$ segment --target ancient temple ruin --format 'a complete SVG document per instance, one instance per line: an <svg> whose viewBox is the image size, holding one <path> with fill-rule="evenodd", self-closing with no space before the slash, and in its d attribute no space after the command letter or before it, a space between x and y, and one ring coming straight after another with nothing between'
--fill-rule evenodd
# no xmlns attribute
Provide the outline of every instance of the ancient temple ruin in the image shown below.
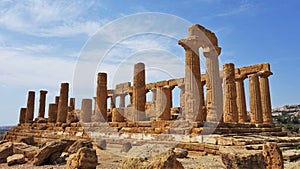
<svg viewBox="0 0 300 169"><path fill-rule="evenodd" d="M108 74L102 72L98 73L96 93L94 98L83 99L80 111L75 110L75 98L69 98L69 83L61 83L60 95L56 97L55 103L49 103L48 118L44 117L47 91L40 91L40 101L38 113L38 117L33 119L35 91L28 91L27 108L20 108L20 116L19 125L6 134L6 139L15 140L31 135L37 143L41 143L62 137L71 138L91 138L95 140L105 139L110 143L117 143L121 140L136 139L141 142L145 141L160 142L176 142L178 147L182 147L191 150L203 151L213 154L217 154L219 145L227 145L247 144L240 138L227 137L232 135L243 136L256 134L262 136L287 136L285 132L279 127L275 127L272 121L270 90L268 77L273 74L268 63L245 66L237 68L233 63L224 64L220 74L218 57L221 53L221 49L218 45L218 40L214 33L199 25L195 24L189 27L187 38L181 39L178 43L185 51L185 77L160 81L153 83L146 83L145 63L135 63L133 73L133 84L126 82L119 84L113 89L107 89ZM172 90L176 87L180 88L180 107L173 107L172 100ZM200 74L200 65L199 48L203 48L203 54L206 60L206 74ZM245 87L244 83L248 83L249 88L250 114L247 114ZM152 102L146 102L146 96L147 92L152 92ZM130 104L125 106L125 96L129 96ZM116 100L119 96L119 104L116 106ZM111 102L108 108L108 98ZM73 117L77 112L77 118Z"/></svg>

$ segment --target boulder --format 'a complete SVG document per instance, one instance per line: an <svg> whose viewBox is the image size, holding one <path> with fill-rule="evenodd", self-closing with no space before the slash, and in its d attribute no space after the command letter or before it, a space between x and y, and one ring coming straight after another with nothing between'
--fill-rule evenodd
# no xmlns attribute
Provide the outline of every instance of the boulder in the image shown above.
<svg viewBox="0 0 300 169"><path fill-rule="evenodd" d="M144 169L184 169L183 165L176 159L176 156L173 150L170 150L165 153L154 156L147 160L144 158L128 158L123 161L120 167L120 168L125 169L137 168Z"/></svg>
<svg viewBox="0 0 300 169"><path fill-rule="evenodd" d="M91 142L90 141L82 140L78 140L75 142L69 147L68 152L69 154L73 154L77 152L78 152L79 149L83 147L92 148L93 148L93 146Z"/></svg>
<svg viewBox="0 0 300 169"><path fill-rule="evenodd" d="M22 154L14 154L14 155L7 157L7 162L8 166L10 166L18 164L22 164L26 163L25 156Z"/></svg>
<svg viewBox="0 0 300 169"><path fill-rule="evenodd" d="M67 161L67 168L70 169L95 169L98 164L98 158L97 160L96 150L90 148L85 147L81 148L80 148L76 154L71 154Z"/></svg>
<svg viewBox="0 0 300 169"><path fill-rule="evenodd" d="M39 166L45 164L53 164L54 161L58 158L59 158L62 153L66 148L68 146L68 142L66 141L58 140L54 140L56 141L48 142L46 143L44 147L41 148L35 156L34 159L34 165Z"/></svg>
<svg viewBox="0 0 300 169"><path fill-rule="evenodd" d="M66 121L68 124L72 123L79 122L79 120L77 114L75 110L74 110L70 112L68 112Z"/></svg>
<svg viewBox="0 0 300 169"><path fill-rule="evenodd" d="M13 150L14 154L23 154L29 161L33 160L34 157L37 153L39 149L38 147L25 144L26 143L13 143Z"/></svg>
<svg viewBox="0 0 300 169"><path fill-rule="evenodd" d="M9 141L7 140L0 140L0 145L4 144L5 143Z"/></svg>
<svg viewBox="0 0 300 169"><path fill-rule="evenodd" d="M175 148L174 151L177 158L186 158L188 155L188 151L185 149L179 148Z"/></svg>
<svg viewBox="0 0 300 169"><path fill-rule="evenodd" d="M127 143L123 143L122 147L121 152L128 152L132 147L131 143L129 142L125 142Z"/></svg>
<svg viewBox="0 0 300 169"><path fill-rule="evenodd" d="M284 165L283 156L281 151L276 142L268 142L263 145L263 155L265 159L266 167L266 169L284 169Z"/></svg>
<svg viewBox="0 0 300 169"><path fill-rule="evenodd" d="M11 156L12 154L13 156L13 143L9 142L7 142L0 145L0 163L6 163L7 161L7 157Z"/></svg>
<svg viewBox="0 0 300 169"><path fill-rule="evenodd" d="M21 137L17 138L16 142L20 142L25 143L29 145L35 145L36 144L33 137L31 136L29 137Z"/></svg>
<svg viewBox="0 0 300 169"><path fill-rule="evenodd" d="M224 149L220 149L220 152L221 158L226 168L235 169L265 169L265 165L264 158L261 151L255 150L250 150L234 148L222 148Z"/></svg>
<svg viewBox="0 0 300 169"><path fill-rule="evenodd" d="M106 140L100 140L98 143L99 148L102 150L106 150L106 146L107 146Z"/></svg>

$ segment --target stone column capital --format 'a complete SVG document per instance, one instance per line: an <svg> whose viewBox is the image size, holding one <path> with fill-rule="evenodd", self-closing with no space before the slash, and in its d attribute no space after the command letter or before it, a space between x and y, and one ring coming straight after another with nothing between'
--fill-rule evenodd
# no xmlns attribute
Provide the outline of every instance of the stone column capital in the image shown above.
<svg viewBox="0 0 300 169"><path fill-rule="evenodd" d="M245 74L238 74L240 75L235 75L235 80L238 81L244 81L247 77L247 75Z"/></svg>
<svg viewBox="0 0 300 169"><path fill-rule="evenodd" d="M47 94L49 92L45 90L40 90L40 94Z"/></svg>
<svg viewBox="0 0 300 169"><path fill-rule="evenodd" d="M258 76L266 78L270 76L271 75L273 75L273 73L269 71L261 71L257 73L258 75Z"/></svg>
<svg viewBox="0 0 300 169"><path fill-rule="evenodd" d="M207 46L203 48L203 53L206 58L209 57L214 57L214 56L218 57L221 53L221 48L217 46Z"/></svg>
<svg viewBox="0 0 300 169"><path fill-rule="evenodd" d="M193 37L187 37L189 38L179 40L178 43L180 45L186 50L184 51L188 51L190 50L197 54L199 53L199 48L203 46L201 43L204 43L200 41Z"/></svg>

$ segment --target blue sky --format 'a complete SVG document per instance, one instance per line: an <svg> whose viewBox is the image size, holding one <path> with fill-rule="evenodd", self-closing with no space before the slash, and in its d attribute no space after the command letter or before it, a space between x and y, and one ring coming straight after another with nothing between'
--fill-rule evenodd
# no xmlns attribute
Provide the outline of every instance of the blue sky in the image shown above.
<svg viewBox="0 0 300 169"><path fill-rule="evenodd" d="M273 107L289 104L300 104L299 80L297 76L300 71L299 38L300 23L298 21L300 2L296 0L283 1L275 0L190 0L186 1L166 0L162 1L154 0L144 1L132 0L64 1L31 1L1 0L0 5L0 111L0 125L9 125L17 123L19 116L19 108L26 105L27 90L34 90L38 93L41 88L49 91L47 98L48 103L53 102L54 96L59 93L59 83L67 81L72 83L77 60L86 42L101 28L119 18L129 15L146 12L159 12L174 15L193 23L198 23L215 32L219 40L219 44L222 48L222 53L220 57L220 63L234 62L237 67L259 63L267 62L271 63L271 69L274 74L270 79L272 100ZM132 55L141 49L158 49L167 55L162 59L163 67L169 64L164 64L164 60L172 61L177 67L170 68L170 72L175 74L174 76L183 77L180 71L183 67L177 66L182 64L183 50L174 39L172 40L162 37L145 35L141 37L129 39L123 42L123 48L117 45L106 57L114 59L119 55ZM147 81L162 80L173 76L168 72L157 77L157 71L153 69L149 74ZM99 66L98 70L116 73L113 62L107 62L113 64L104 66ZM178 59L172 60L172 54L178 55ZM126 79L118 78L126 81L130 80L132 72ZM155 52L150 54L155 58L159 58ZM110 79L110 86L113 86L114 79ZM128 67L129 72L133 67ZM139 57L144 56L140 53Z"/></svg>

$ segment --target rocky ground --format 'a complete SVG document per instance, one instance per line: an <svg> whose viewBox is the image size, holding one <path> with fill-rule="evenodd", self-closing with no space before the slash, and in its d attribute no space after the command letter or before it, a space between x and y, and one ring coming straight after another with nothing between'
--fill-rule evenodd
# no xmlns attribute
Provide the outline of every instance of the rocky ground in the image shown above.
<svg viewBox="0 0 300 169"><path fill-rule="evenodd" d="M184 168L189 169L193 169L197 168L202 169L224 169L226 168L222 162L220 156L206 155L202 154L204 153L190 151L189 153L188 151L188 156L185 158L177 158L178 161L182 164ZM128 154L126 153L120 153L120 151L120 147L116 146L115 147L111 146L108 147L111 147L106 150L102 150L98 147L94 147L96 150L97 155L99 164L96 169L109 168L119 168L121 163L125 159L123 155ZM23 164L19 165L9 166L5 163L1 164L0 163L0 168L17 169L23 169L27 168L34 169L63 169L67 168L67 164L55 165L50 165L36 166L31 163ZM285 161L285 167L283 168L290 169L299 169L300 163L300 161L293 162L289 162ZM134 150L130 153L135 153L138 151ZM115 152L119 152L117 155Z"/></svg>

